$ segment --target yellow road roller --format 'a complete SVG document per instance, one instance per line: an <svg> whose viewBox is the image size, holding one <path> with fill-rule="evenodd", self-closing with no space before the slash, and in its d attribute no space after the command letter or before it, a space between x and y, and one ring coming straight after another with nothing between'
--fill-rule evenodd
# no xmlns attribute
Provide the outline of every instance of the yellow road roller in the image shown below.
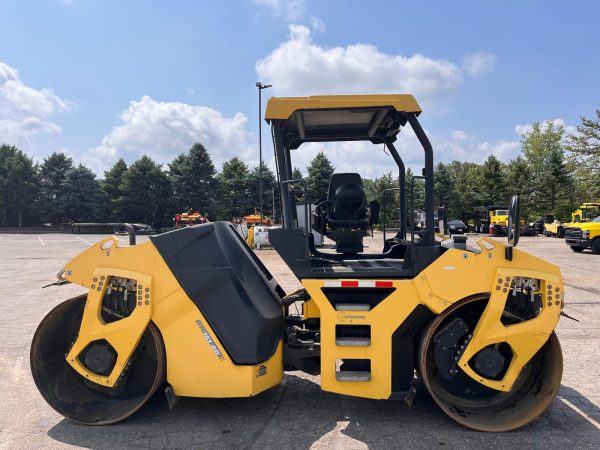
<svg viewBox="0 0 600 450"><path fill-rule="evenodd" d="M483 431L509 431L531 422L549 407L557 394L562 374L562 352L554 331L563 306L564 288L558 267L517 249L521 203L515 196L510 206L507 244L484 236L471 246L461 234L442 240L436 238L436 228L443 236L444 222L437 223L434 201L434 159L432 147L418 120L421 109L411 94L270 98L265 119L271 125L282 209L282 228L270 230L270 242L304 287L287 295L230 223L219 222L197 225L154 236L142 244L120 247L114 236L104 239L79 254L60 271L58 283L75 283L87 288L87 293L61 303L44 318L34 335L30 355L33 378L41 394L56 411L77 422L93 425L111 424L130 416L160 389L172 406L180 396L221 398L254 396L280 383L285 371L300 371L319 376L323 391L372 399L411 402L419 385L425 387L442 410L460 425ZM303 150L304 143L328 143L324 149L346 141L370 142L372 153L385 149L399 176L399 228L375 253L363 245L363 239L380 218L378 202L368 202L360 173L334 173L324 198L310 199L305 179L292 179L292 155ZM403 127L410 127L423 149L422 173L408 180L405 165L394 144ZM415 227L414 183L425 183L424 226ZM329 245L316 247L315 233L327 236ZM298 215L301 195L306 214ZM347 157L356 158L355 148Z"/></svg>

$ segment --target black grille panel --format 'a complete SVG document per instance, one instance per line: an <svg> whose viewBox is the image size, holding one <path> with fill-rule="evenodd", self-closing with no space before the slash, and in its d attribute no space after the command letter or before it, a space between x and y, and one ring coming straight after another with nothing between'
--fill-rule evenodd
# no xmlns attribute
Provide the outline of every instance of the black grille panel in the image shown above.
<svg viewBox="0 0 600 450"><path fill-rule="evenodd" d="M567 244L574 243L580 243L583 238L583 234L581 228L575 227L567 227L565 230L565 239L567 243Z"/></svg>

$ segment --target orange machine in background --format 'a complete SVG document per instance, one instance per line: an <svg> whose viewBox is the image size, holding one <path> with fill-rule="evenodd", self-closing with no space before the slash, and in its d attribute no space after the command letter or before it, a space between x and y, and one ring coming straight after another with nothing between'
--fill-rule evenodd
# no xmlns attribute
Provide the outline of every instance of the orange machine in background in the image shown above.
<svg viewBox="0 0 600 450"><path fill-rule="evenodd" d="M176 214L174 218L174 228L176 229L199 224L208 223L209 221L207 217L202 215L200 212L192 210L194 209L189 207L187 211L180 214Z"/></svg>
<svg viewBox="0 0 600 450"><path fill-rule="evenodd" d="M259 225L272 226L273 224L273 220L265 215L262 216L262 222L261 220L261 216L257 210L255 209L253 214L242 217L248 228L249 228L255 225Z"/></svg>

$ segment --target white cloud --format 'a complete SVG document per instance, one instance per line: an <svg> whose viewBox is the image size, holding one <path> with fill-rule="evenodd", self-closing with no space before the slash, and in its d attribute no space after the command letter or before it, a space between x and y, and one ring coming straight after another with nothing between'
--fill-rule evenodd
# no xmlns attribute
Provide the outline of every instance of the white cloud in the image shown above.
<svg viewBox="0 0 600 450"><path fill-rule="evenodd" d="M249 130L246 117L240 112L229 118L212 108L176 102L159 102L145 95L141 100L131 102L128 108L119 115L120 122L103 139L101 145L90 150L82 160L100 174L120 157L130 162L147 153L160 163L168 163L178 154L187 151L194 142L202 142L210 152L216 167L220 170L223 161L238 155L250 166L257 166L258 152L255 143L255 137ZM304 171L319 151L324 151L338 172L357 171L366 178L376 178L387 172L397 173L397 168L392 158L381 145L374 145L368 142L334 142L330 143L307 143L292 152L292 165ZM506 162L517 156L520 150L520 142L516 140L483 141L465 130L455 130L448 133L437 133L425 129L433 145L435 163L441 162L448 163L454 160L475 162L481 164L491 154ZM408 125L402 130L394 144L407 166L418 174L423 166L423 149ZM265 162L274 170L275 166L270 145L266 139L263 154Z"/></svg>
<svg viewBox="0 0 600 450"><path fill-rule="evenodd" d="M258 78L273 85L273 90L276 95L307 95L323 93L399 93L406 92L414 94L421 103L438 102L456 93L462 82L461 70L453 63L440 59L432 59L420 54L409 56L383 53L375 46L361 43L342 47L323 47L313 42L311 30L304 25L289 25L290 35L288 40L282 43L268 55L256 63L256 70Z"/></svg>
<svg viewBox="0 0 600 450"><path fill-rule="evenodd" d="M494 70L495 69L496 59L495 55L488 52L475 52L465 55L462 59L462 66L466 73L475 78L478 78Z"/></svg>
<svg viewBox="0 0 600 450"><path fill-rule="evenodd" d="M544 131L551 121L556 126L562 126L567 134L573 134L577 132L576 126L568 125L563 118L557 118L553 120L545 120L541 122L541 127ZM515 131L519 136L523 136L531 132L533 128L531 124L519 124L515 126Z"/></svg>
<svg viewBox="0 0 600 450"><path fill-rule="evenodd" d="M469 137L468 133L465 132L460 130L456 130L451 132L451 136L453 140L460 141L467 140Z"/></svg>
<svg viewBox="0 0 600 450"><path fill-rule="evenodd" d="M258 78L273 85L273 94L284 96L347 93L391 93L406 92L414 94L420 103L434 111L444 110L449 99L458 91L463 82L463 70L471 76L480 76L494 69L495 57L491 53L479 52L464 56L462 68L450 61L430 58L420 54L406 56L399 53L384 53L375 46L359 43L342 47L324 47L314 42L314 35L322 29L319 22L311 20L311 29L303 25L289 25L290 37L255 65ZM324 151L338 171L358 171L366 177L378 177L387 171L398 172L393 159L385 153L382 147L363 142L347 142L343 143L314 143L304 144L299 151L292 151L293 165L304 169L319 151ZM481 163L492 153L505 162L518 155L520 145L518 140L482 141L461 129L444 134L428 133L433 144L436 163L457 160ZM407 166L418 172L423 165L423 150L409 126L402 130L395 145Z"/></svg>
<svg viewBox="0 0 600 450"><path fill-rule="evenodd" d="M306 168L319 151L323 151L332 163L337 172L358 172L365 178L377 178L390 171L395 177L399 171L392 157L382 145L374 145L369 142L340 142L338 143L310 143L304 144L297 150L292 151L292 166L300 168L306 176ZM480 165L492 154L502 161L507 162L516 157L520 151L520 142L507 140L493 141L480 141L473 135L459 130L453 131L448 134L439 134L425 130L433 146L434 152L434 163L449 163L454 160L474 162ZM420 174L424 163L424 153L420 144L408 125L403 128L394 145L404 162L406 167L411 169L413 173ZM270 161L273 168L274 163Z"/></svg>
<svg viewBox="0 0 600 450"><path fill-rule="evenodd" d="M516 140L480 141L475 135L459 130L450 132L450 136L433 136L434 148L436 161L447 163L454 160L474 162L480 164L484 162L489 155L494 155L502 161L507 162L516 157L520 151L520 142Z"/></svg>
<svg viewBox="0 0 600 450"><path fill-rule="evenodd" d="M390 171L396 176L398 172L396 164L386 148L382 144L376 145L369 142L353 141L347 142L313 143L303 144L299 149L291 151L292 166L300 168L306 176L306 168L319 151L323 151L330 160L335 168L336 172L359 172L363 178L377 178ZM414 169L423 166L423 152L412 130L405 127L394 144L401 156L406 166Z"/></svg>
<svg viewBox="0 0 600 450"><path fill-rule="evenodd" d="M266 10L274 17L281 18L289 22L295 21L300 19L304 16L306 9L306 0L254 0L254 3Z"/></svg>
<svg viewBox="0 0 600 450"><path fill-rule="evenodd" d="M68 111L69 107L66 101L57 96L52 90L46 88L39 90L26 85L20 78L17 70L0 60L0 143L7 143L29 147L31 139L40 134L58 134L62 130L57 124L51 121L50 117L59 112Z"/></svg>
<svg viewBox="0 0 600 450"><path fill-rule="evenodd" d="M466 161L481 163L490 155L494 155L502 161L507 162L519 156L521 149L521 144L520 140L516 140L480 141L473 135L459 130L450 133L450 137L436 136L432 136L435 151L436 161L449 162L453 160ZM520 139L532 130L532 124L517 124L514 130ZM560 117L551 121L556 125L559 125L564 127L567 134L577 133L576 127L569 125ZM541 121L542 129L546 128L550 120Z"/></svg>
<svg viewBox="0 0 600 450"><path fill-rule="evenodd" d="M320 19L318 17L312 16L310 19L311 27L315 33L319 32L320 33L325 32L326 28L326 26L324 22Z"/></svg>
<svg viewBox="0 0 600 450"><path fill-rule="evenodd" d="M99 173L113 164L119 156L130 162L146 154L161 163L170 162L175 156L188 150L194 142L201 142L209 151L218 170L222 162L234 156L240 156L246 160L251 160L253 148L248 145L247 119L244 114L237 113L231 118L225 117L217 110L204 106L198 106L177 102L159 102L145 95L140 101L132 101L127 109L120 113L118 117L121 123L113 128L102 140L101 145L90 150L83 160Z"/></svg>
<svg viewBox="0 0 600 450"><path fill-rule="evenodd" d="M521 146L519 141L506 141L502 140L492 143L488 142L484 142L477 145L477 151L481 154L485 155L484 161L489 155L493 155L502 161L507 162L518 156Z"/></svg>

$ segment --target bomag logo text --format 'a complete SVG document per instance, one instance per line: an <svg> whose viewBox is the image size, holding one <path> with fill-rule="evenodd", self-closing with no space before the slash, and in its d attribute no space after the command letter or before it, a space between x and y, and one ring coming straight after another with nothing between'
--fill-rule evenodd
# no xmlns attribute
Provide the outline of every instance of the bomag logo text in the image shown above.
<svg viewBox="0 0 600 450"><path fill-rule="evenodd" d="M206 328L201 320L197 320L196 322L204 338L208 344L215 355L222 361L224 360L224 356L219 348Z"/></svg>

